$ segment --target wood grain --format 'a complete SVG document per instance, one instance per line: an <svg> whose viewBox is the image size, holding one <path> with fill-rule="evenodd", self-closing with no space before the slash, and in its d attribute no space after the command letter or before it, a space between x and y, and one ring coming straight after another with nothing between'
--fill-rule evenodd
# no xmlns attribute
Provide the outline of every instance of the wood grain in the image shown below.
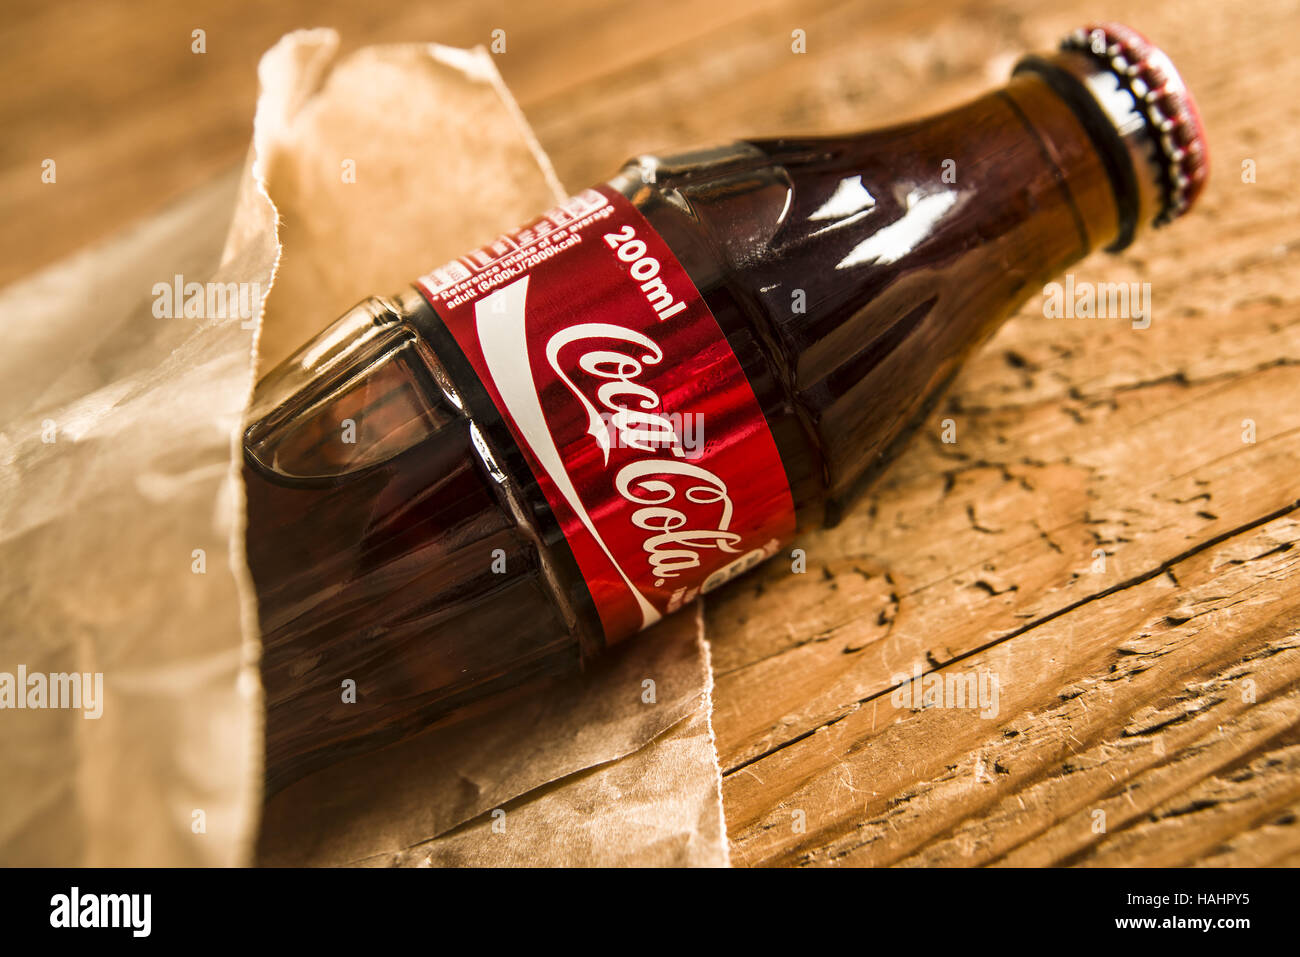
<svg viewBox="0 0 1300 957"><path fill-rule="evenodd" d="M1128 4L1122 17L1166 48L1199 98L1216 168L1196 214L1117 257L1097 255L1076 268L1077 280L1150 282L1154 322L1045 319L1035 299L970 363L921 436L839 528L803 537L804 573L779 560L707 601L717 680L714 717L736 864L955 865L1295 865L1300 859L1300 580L1294 573L1300 538L1300 230L1300 106L1291 94L1300 76L1292 47L1300 3L1271 0L1236 9L1210 0ZM500 67L568 186L604 179L626 156L767 132L824 132L868 126L948 106L1002 81L1019 52L1044 48L1099 9L1069 0L1046 12L1026 0L979 0L957 8L877 2L666 3L605 5L579 0L536 5L450 1L439 4L201 4L196 15L159 2L122 9L88 2L16 9L0 35L6 139L0 170L5 222L0 281L13 279L153 210L239 160L248 146L258 54L287 28L328 23L344 31L345 46L426 38L467 46L507 31ZM947 679L997 676L997 710L899 704L899 685L915 669ZM40 159L58 158L58 185L40 183ZM190 54L190 29L208 29L208 54ZM807 54L790 51L794 29L807 31ZM951 419L957 441L941 441L942 421ZM1256 182L1242 181L1245 160L1255 163Z"/></svg>

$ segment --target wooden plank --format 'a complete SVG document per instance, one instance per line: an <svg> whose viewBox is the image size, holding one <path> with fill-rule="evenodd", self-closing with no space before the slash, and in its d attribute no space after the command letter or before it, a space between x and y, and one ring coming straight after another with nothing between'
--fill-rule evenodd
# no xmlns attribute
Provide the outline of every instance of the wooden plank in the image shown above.
<svg viewBox="0 0 1300 957"><path fill-rule="evenodd" d="M1165 574L1125 587L938 670L939 674L998 675L998 712L984 720L972 709L900 707L888 689L868 698L841 717L729 774L725 781L733 855L745 863L955 864L1076 862L1164 801L1182 800L1192 785L1272 740L1294 734L1300 718L1300 695L1293 687L1300 672L1300 600L1280 596L1278 584L1294 573L1300 522L1291 514L1199 550L1170 566L1178 586ZM1300 779L1288 770L1261 800L1260 814L1300 798ZM1096 811L1105 812L1105 832L1093 832ZM1122 845L1109 844L1108 857L1123 860ZM1219 831L1204 850L1213 849L1227 832Z"/></svg>

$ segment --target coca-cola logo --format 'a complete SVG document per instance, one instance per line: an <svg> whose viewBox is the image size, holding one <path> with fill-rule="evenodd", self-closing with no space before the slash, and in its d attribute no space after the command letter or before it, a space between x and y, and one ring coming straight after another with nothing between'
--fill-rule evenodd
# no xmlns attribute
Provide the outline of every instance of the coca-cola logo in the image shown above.
<svg viewBox="0 0 1300 957"><path fill-rule="evenodd" d="M601 450L606 467L613 447L668 454L679 459L687 455L673 421L663 412L661 396L637 380L648 366L658 365L665 356L656 342L639 332L609 323L582 323L551 335L546 347L546 357L553 371L587 412L590 433ZM735 554L740 536L728 530L734 509L724 481L711 471L686 462L656 459L629 463L617 471L613 484L620 497L637 507L630 516L633 525L652 534L642 540L657 588L700 566L700 549L715 548ZM577 358L575 365L594 379L605 380L595 388L595 398L605 411L604 415L567 373L560 360L562 350L571 343L626 342L643 350L634 356L607 346L586 348ZM717 508L712 528L690 528L686 505Z"/></svg>
<svg viewBox="0 0 1300 957"><path fill-rule="evenodd" d="M642 541L656 580L655 587L662 587L668 578L675 578L700 566L700 550L711 547L734 555L738 551L733 545L740 542L742 536L727 530L731 521L733 508L725 483L710 471L689 463L653 460L632 463L620 469L615 479L615 488L624 499L640 506L631 515L631 522L640 529L655 533ZM699 506L713 506L717 508L716 528L687 528L690 519L678 506L684 502ZM682 486L673 483L682 479Z"/></svg>
<svg viewBox="0 0 1300 957"><path fill-rule="evenodd" d="M735 509L725 481L706 467L684 460L687 454L673 424L663 410L661 397L642 380L648 369L665 361L661 347L646 334L613 323L578 323L552 334L544 347L548 366L586 413L587 431L599 450L614 492L632 507L626 518L639 533L647 571L656 589L697 571L702 565L701 553L711 549L738 555L741 536L730 529ZM646 623L660 616L631 579L641 570L624 568L601 533L572 480L541 407L540 392L528 360L525 319L528 277L521 278L486 297L476 305L478 333L485 360L501 398L542 466L632 591L640 598ZM635 460L611 466L611 453L618 448L639 453ZM581 386L574 378L577 371L584 373Z"/></svg>

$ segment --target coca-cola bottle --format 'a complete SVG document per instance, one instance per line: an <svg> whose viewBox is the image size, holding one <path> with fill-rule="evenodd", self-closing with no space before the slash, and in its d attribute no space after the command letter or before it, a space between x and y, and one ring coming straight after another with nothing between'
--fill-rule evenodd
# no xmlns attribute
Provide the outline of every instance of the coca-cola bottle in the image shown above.
<svg viewBox="0 0 1300 957"><path fill-rule="evenodd" d="M1145 227L1163 225L1189 208L1208 176L1206 148L1194 105L1168 58L1132 30L1110 23L1078 30L1052 55L1022 59L1005 86L938 117L841 137L762 139L670 156L644 156L531 223L430 273L396 296L362 301L260 383L245 438L249 559L259 596L267 706L268 780L274 786L324 763L486 706L531 680L560 675L784 548L800 529L834 523L924 418L965 357L1032 292L1095 248L1125 249Z"/></svg>

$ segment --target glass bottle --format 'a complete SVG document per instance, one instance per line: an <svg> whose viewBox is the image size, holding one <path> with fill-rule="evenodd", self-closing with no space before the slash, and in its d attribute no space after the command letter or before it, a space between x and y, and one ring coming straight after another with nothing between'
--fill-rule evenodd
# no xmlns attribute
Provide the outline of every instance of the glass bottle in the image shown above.
<svg viewBox="0 0 1300 957"><path fill-rule="evenodd" d="M853 135L749 140L709 150L635 158L610 180L485 247L433 271L405 291L362 301L259 384L245 437L249 561L258 590L267 706L268 780L273 787L333 760L500 703L533 682L558 676L782 549L800 529L834 524L927 416L965 359L1032 293L1098 247L1116 251L1188 210L1209 175L1204 136L1193 102L1167 57L1133 30L1107 23L1075 31L1056 53L1022 59L1006 85L939 116Z"/></svg>

